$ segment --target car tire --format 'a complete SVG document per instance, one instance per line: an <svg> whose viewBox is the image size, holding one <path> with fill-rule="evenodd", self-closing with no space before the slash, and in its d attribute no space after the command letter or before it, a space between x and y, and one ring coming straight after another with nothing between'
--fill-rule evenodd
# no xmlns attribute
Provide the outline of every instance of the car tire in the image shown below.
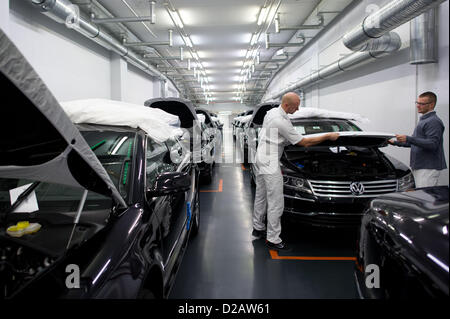
<svg viewBox="0 0 450 319"><path fill-rule="evenodd" d="M196 213L192 222L191 237L196 237L198 233L200 224L200 197L198 192L197 191L196 200Z"/></svg>

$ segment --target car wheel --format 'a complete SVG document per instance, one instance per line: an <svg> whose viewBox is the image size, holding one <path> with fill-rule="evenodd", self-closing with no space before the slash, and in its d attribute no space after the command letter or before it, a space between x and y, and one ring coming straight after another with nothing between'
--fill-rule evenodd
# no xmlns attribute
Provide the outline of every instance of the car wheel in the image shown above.
<svg viewBox="0 0 450 319"><path fill-rule="evenodd" d="M198 233L200 224L200 203L199 194L197 191L196 199L196 203L195 208L196 206L196 212L194 218L192 222L191 237L195 237Z"/></svg>

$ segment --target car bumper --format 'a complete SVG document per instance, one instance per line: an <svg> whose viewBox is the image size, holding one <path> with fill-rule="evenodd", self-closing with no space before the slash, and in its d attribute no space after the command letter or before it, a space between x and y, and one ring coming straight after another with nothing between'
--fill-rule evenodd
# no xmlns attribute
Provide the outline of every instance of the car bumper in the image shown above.
<svg viewBox="0 0 450 319"><path fill-rule="evenodd" d="M285 215L286 216L307 224L323 227L358 227L361 223L361 219L368 204L372 198L336 198L318 197L313 195L301 193L285 187L284 189Z"/></svg>

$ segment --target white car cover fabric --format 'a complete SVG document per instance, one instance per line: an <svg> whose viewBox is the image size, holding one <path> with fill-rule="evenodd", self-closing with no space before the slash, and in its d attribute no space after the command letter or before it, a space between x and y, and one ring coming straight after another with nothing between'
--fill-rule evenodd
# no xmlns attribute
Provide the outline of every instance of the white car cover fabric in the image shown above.
<svg viewBox="0 0 450 319"><path fill-rule="evenodd" d="M146 106L104 99L87 99L83 100L78 100L63 102L60 103L62 107L73 123L83 123L109 125L127 126L144 130L151 138L160 143L166 141L169 137L179 135L180 131L179 127L180 123L178 116L167 113L160 109L147 107Z"/></svg>
<svg viewBox="0 0 450 319"><path fill-rule="evenodd" d="M362 123L368 123L370 122L368 118L364 117L359 114L354 113L340 112L323 109L313 108L307 107L300 108L294 113L289 115L290 119L318 117L323 118L338 118L343 119L354 120L358 121Z"/></svg>
<svg viewBox="0 0 450 319"><path fill-rule="evenodd" d="M250 121L253 115L245 115L247 116L243 116L239 117L239 122L244 123L246 123Z"/></svg>
<svg viewBox="0 0 450 319"><path fill-rule="evenodd" d="M197 116L198 120L202 123L205 123L206 119L205 115L203 114L197 114Z"/></svg>
<svg viewBox="0 0 450 319"><path fill-rule="evenodd" d="M76 152L93 172L92 177L98 178L98 183L103 183L115 200L123 206L127 206L108 174L80 133L67 116L60 106L58 102L28 62L0 28L0 72L24 94L30 103L30 107L37 108L45 120L52 124L67 144L66 150L52 160L40 165L19 166L15 165L0 166L0 177L13 178L24 178L43 182L60 183L66 185L85 188L90 186L80 185L74 175L80 174L84 175L88 172L73 172L69 169L67 159L69 153Z"/></svg>

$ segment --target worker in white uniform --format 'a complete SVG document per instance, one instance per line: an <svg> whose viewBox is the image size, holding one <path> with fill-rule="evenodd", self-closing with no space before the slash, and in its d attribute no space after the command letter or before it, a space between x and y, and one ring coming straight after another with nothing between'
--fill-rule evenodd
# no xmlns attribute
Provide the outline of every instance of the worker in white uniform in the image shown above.
<svg viewBox="0 0 450 319"><path fill-rule="evenodd" d="M292 114L297 111L300 104L300 97L296 94L291 92L286 94L282 98L281 105L268 111L264 119L263 126L260 133L258 146L255 159L254 168L256 180L256 190L253 217L253 230L252 235L259 238L266 237L266 242L269 247L273 249L288 250L287 245L280 239L281 229L281 218L284 208L283 183L283 179L280 168L280 159L285 146L290 144L305 147L313 146L327 140L335 140L339 137L339 133L328 133L315 137L304 137L295 130L287 114ZM267 232L265 221L267 215Z"/></svg>

